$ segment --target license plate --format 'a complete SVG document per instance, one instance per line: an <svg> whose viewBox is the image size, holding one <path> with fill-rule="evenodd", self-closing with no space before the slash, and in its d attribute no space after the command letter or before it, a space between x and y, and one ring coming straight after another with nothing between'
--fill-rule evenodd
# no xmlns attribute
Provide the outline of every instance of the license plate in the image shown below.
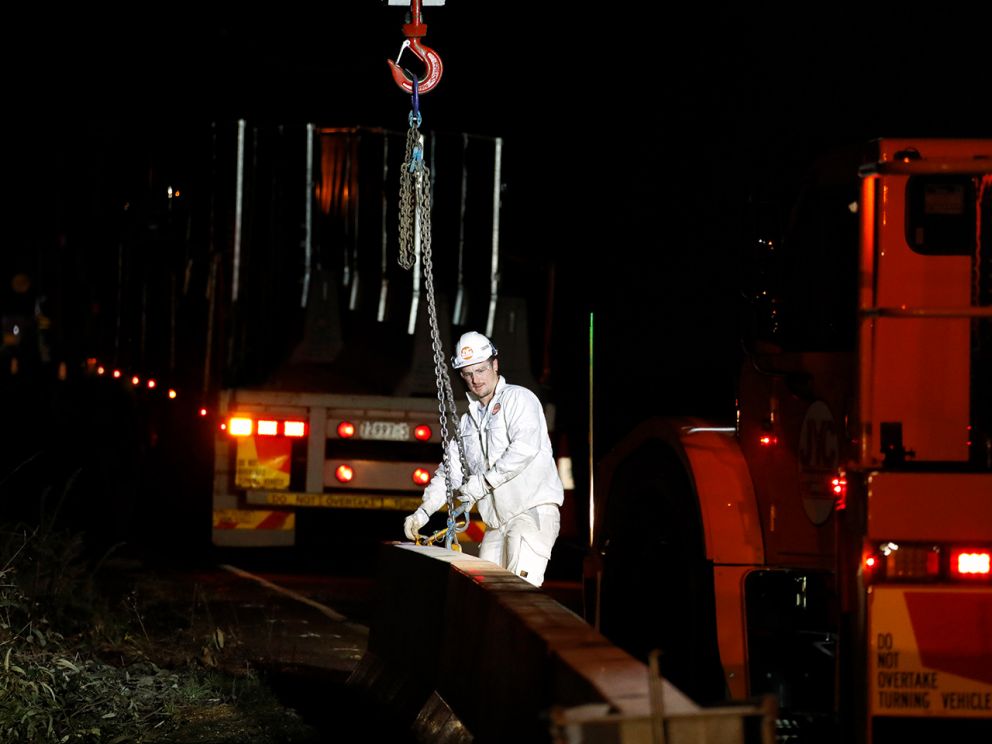
<svg viewBox="0 0 992 744"><path fill-rule="evenodd" d="M359 435L361 439L376 440L399 441L407 441L411 439L410 425L408 423L389 421L362 421L359 426Z"/></svg>

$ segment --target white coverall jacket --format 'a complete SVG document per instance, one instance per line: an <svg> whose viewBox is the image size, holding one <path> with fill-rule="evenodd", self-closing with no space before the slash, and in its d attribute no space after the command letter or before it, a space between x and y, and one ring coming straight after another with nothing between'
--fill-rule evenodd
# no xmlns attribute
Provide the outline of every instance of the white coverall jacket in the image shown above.
<svg viewBox="0 0 992 744"><path fill-rule="evenodd" d="M458 424L467 463L472 474L482 474L492 490L475 505L488 529L480 546L479 557L497 563L539 586L543 581L544 571L560 528L559 509L563 502L563 487L557 471L543 408L537 396L527 388L510 384L500 375L488 406L483 406L477 396L468 392L469 407ZM422 507L430 516L446 502L445 467L441 464L425 489ZM461 487L462 475L456 441L448 446L453 489Z"/></svg>

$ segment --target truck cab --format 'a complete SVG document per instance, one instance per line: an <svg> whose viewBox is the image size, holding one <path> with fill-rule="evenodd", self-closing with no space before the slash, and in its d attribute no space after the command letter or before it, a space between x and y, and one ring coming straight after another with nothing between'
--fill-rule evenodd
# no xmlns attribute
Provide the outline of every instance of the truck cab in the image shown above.
<svg viewBox="0 0 992 744"><path fill-rule="evenodd" d="M780 734L792 741L886 742L910 732L930 731L934 740L989 733L992 719L988 625L980 620L992 614L992 415L992 317L989 264L992 252L992 140L881 139L820 162L796 206L777 220L757 219L742 261L743 354L735 420L659 416L641 423L599 461L592 550L587 565L590 618L612 641L641 657L660 648L662 673L699 703L774 694L780 706Z"/></svg>

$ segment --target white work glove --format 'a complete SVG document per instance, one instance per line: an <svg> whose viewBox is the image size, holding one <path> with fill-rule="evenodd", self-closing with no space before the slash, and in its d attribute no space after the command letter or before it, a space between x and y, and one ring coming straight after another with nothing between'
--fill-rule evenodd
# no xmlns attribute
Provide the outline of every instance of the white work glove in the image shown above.
<svg viewBox="0 0 992 744"><path fill-rule="evenodd" d="M486 496L491 490L482 475L473 475L465 479L459 489L459 500L463 503L471 504Z"/></svg>
<svg viewBox="0 0 992 744"><path fill-rule="evenodd" d="M419 530L428 523L429 517L423 508L418 507L417 510L405 518L404 525L404 532L407 538L416 543Z"/></svg>

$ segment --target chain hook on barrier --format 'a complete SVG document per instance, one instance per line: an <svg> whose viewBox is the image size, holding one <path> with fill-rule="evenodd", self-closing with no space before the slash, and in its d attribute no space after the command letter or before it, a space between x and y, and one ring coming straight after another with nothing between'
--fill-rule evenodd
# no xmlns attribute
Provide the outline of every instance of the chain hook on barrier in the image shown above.
<svg viewBox="0 0 992 744"><path fill-rule="evenodd" d="M414 543L421 546L431 546L443 541L445 548L458 552L463 552L456 535L468 529L470 520L469 515L470 505L462 504L453 510L449 510L449 514L446 527L436 531L429 536L418 535ZM457 521L460 516L463 521Z"/></svg>

